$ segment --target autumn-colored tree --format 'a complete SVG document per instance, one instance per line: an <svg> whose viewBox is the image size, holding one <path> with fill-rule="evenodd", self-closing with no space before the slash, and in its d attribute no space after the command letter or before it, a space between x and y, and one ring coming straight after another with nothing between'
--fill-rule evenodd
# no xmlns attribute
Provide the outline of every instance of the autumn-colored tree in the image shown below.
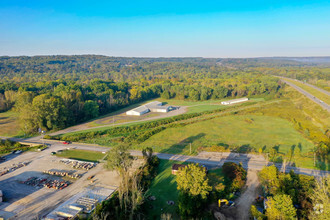
<svg viewBox="0 0 330 220"><path fill-rule="evenodd" d="M266 167L265 167L259 172L259 176L261 181L268 189L270 194L275 194L278 189L280 185L279 179L278 176L278 170L275 165L270 166Z"/></svg>
<svg viewBox="0 0 330 220"><path fill-rule="evenodd" d="M273 197L270 197L268 201L266 201L267 208L266 211L266 215L268 219L277 220L292 220L296 219L296 210L293 205L292 198L288 195L282 194L278 194Z"/></svg>
<svg viewBox="0 0 330 220"><path fill-rule="evenodd" d="M205 168L200 166L197 164L190 164L183 168L178 172L177 179L177 187L180 191L179 198L179 212L182 217L194 217L199 215L207 196L212 189L212 187L208 184L208 180L206 176Z"/></svg>

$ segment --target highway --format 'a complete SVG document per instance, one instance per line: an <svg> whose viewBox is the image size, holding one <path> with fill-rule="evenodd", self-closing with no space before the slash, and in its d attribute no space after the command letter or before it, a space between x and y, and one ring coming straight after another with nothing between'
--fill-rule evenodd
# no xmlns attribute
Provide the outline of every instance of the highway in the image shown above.
<svg viewBox="0 0 330 220"><path fill-rule="evenodd" d="M279 77L281 80L295 89L307 97L311 100L319 105L326 110L330 112L330 105L327 104L321 100L309 93L304 90L300 87L286 80L291 78ZM322 92L327 95L330 95L330 93L326 91L315 86L311 85L307 83L305 83L305 84ZM296 79L292 79L290 80L294 80ZM299 82L301 82L300 80Z"/></svg>

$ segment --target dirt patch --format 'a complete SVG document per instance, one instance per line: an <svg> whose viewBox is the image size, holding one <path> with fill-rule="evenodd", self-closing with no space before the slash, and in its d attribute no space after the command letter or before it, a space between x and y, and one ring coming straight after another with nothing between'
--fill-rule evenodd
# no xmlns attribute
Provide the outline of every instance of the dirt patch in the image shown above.
<svg viewBox="0 0 330 220"><path fill-rule="evenodd" d="M253 170L248 170L247 175L246 189L242 195L240 196L236 202L236 215L237 219L249 219L250 213L250 208L253 203L258 195L260 190L260 185L257 174L257 171Z"/></svg>
<svg viewBox="0 0 330 220"><path fill-rule="evenodd" d="M227 220L235 219L236 220L248 220L250 216L250 208L253 203L260 192L260 186L257 174L257 171L253 170L248 170L247 175L247 181L246 183L245 190L242 194L235 202L236 203L235 207L223 208L214 212L214 216L216 219Z"/></svg>

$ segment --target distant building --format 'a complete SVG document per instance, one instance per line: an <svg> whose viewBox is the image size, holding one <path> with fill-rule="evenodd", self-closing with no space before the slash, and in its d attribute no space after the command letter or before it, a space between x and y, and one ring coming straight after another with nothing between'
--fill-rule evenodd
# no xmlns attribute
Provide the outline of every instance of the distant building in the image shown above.
<svg viewBox="0 0 330 220"><path fill-rule="evenodd" d="M188 165L182 164L173 164L172 167L172 174L176 175L180 168L182 169L186 167Z"/></svg>
<svg viewBox="0 0 330 220"><path fill-rule="evenodd" d="M145 106L140 106L138 107L133 109L126 112L126 115L131 115L140 116L144 114L149 112L150 111L149 108L148 108Z"/></svg>
<svg viewBox="0 0 330 220"><path fill-rule="evenodd" d="M244 102L250 100L247 98L239 98L241 99L237 99L229 100L221 102L221 104L226 105L234 104L237 103Z"/></svg>
<svg viewBox="0 0 330 220"><path fill-rule="evenodd" d="M162 106L162 102L156 101L152 101L154 102L151 102L133 109L126 112L126 115L131 115L140 116L146 113L151 112L156 112L165 113L170 111L172 107L170 106Z"/></svg>

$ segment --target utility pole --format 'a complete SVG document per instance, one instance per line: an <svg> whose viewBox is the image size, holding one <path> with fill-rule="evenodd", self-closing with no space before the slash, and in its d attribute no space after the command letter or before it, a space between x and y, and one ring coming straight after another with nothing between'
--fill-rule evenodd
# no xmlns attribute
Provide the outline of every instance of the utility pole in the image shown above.
<svg viewBox="0 0 330 220"><path fill-rule="evenodd" d="M190 142L190 155L192 151L192 144Z"/></svg>

